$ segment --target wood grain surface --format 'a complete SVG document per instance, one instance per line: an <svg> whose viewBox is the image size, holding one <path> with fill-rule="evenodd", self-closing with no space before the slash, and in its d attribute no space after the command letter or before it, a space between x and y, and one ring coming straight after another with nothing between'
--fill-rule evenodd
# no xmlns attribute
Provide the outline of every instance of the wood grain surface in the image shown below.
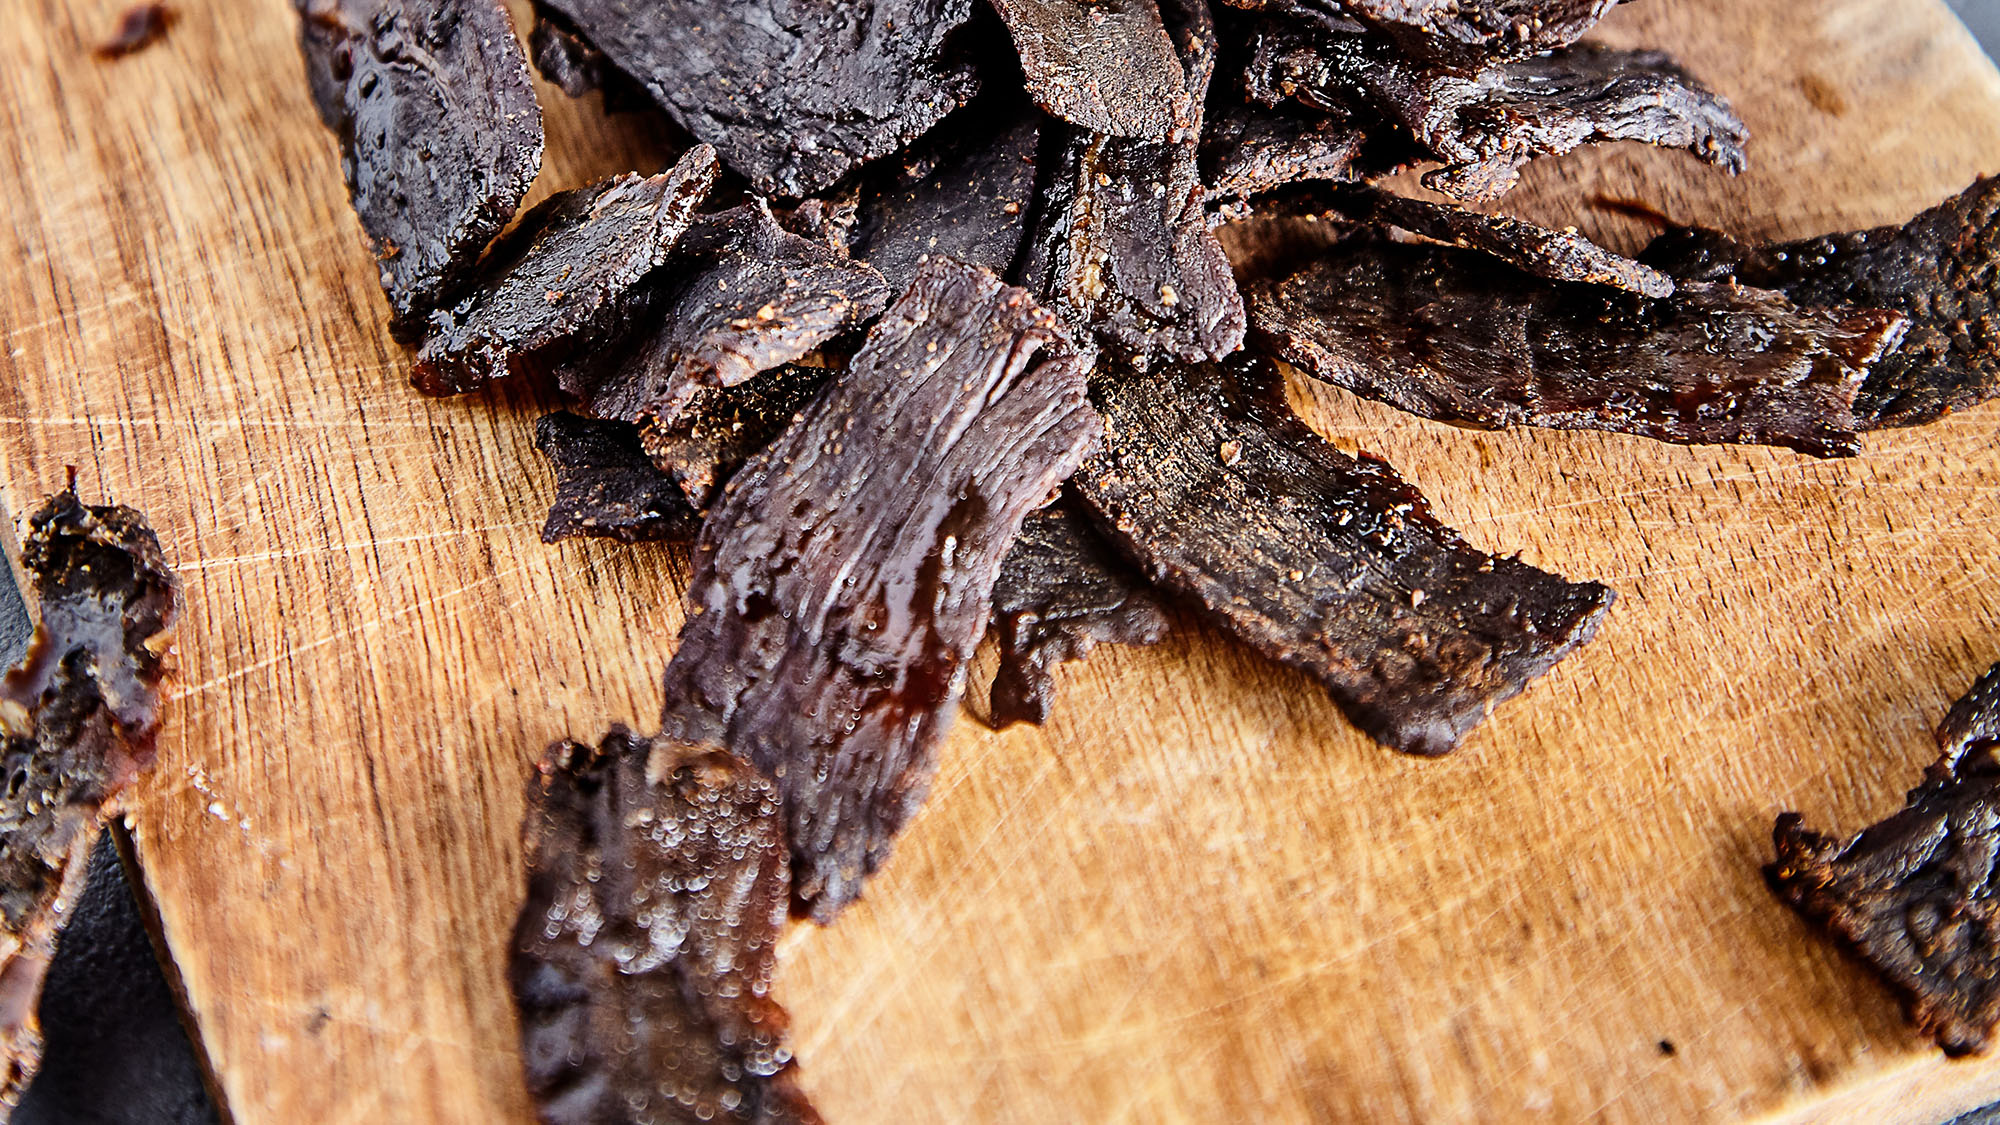
<svg viewBox="0 0 2000 1125"><path fill-rule="evenodd" d="M1686 449L1600 434L1470 434L1302 385L1298 402L1335 441L1388 456L1475 542L1621 593L1600 636L1439 762L1397 757L1354 733L1319 689L1186 618L1157 650L1107 650L1067 674L1052 724L996 735L962 721L947 744L933 798L863 902L829 929L788 934L782 982L809 1091L834 1123L1008 1122L1932 1120L2000 1093L2000 1060L1947 1064L1906 1030L1888 993L1771 899L1758 878L1774 813L1798 807L1818 826L1852 829L1894 807L1932 752L1925 732L2000 647L2000 406L1869 439L1862 458L1831 463L1765 450ZM129 813L146 878L229 1111L239 1124L525 1120L502 948L522 891L516 830L527 762L549 739L651 720L680 617L686 559L672 550L536 540L552 481L529 442L529 421L552 400L530 388L438 403L412 393L327 134L309 107L284 0L189 3L164 43L115 64L90 58L124 0L15 0L0 28L0 502L22 517L78 465L82 489L143 507L188 583L161 761ZM1614 12L1601 39L1665 45L1734 99L1754 131L1752 172L1732 181L1680 156L1623 146L1537 164L1506 208L1633 246L1645 229L1603 204L1621 198L1746 234L1795 236L1902 218L2000 167L2000 76L1933 0L1649 0ZM661 137L542 87L552 138L540 192L663 161Z"/></svg>

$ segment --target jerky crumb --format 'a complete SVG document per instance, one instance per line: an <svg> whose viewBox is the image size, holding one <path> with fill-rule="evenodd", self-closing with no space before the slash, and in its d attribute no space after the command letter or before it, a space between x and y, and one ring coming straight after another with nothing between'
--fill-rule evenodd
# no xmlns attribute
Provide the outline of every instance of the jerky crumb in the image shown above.
<svg viewBox="0 0 2000 1125"><path fill-rule="evenodd" d="M164 3L139 3L125 10L114 33L94 49L93 53L98 59L108 61L118 59L153 45L164 38L178 18L178 14Z"/></svg>
<svg viewBox="0 0 2000 1125"><path fill-rule="evenodd" d="M1219 449L1220 459L1224 465L1233 466L1241 462L1242 445L1240 441L1230 440L1222 443Z"/></svg>

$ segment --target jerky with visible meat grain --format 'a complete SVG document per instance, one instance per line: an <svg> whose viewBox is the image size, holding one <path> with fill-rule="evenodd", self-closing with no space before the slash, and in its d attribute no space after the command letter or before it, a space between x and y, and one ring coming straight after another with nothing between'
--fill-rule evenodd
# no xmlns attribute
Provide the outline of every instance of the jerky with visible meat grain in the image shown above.
<svg viewBox="0 0 2000 1125"><path fill-rule="evenodd" d="M667 172L644 178L628 173L550 197L532 210L491 255L478 288L454 305L431 314L428 336L416 360L411 381L425 394L440 395L464 393L543 363L575 339L601 333L624 314L635 289L661 267L715 181L717 167L713 150L704 145L690 150Z"/></svg>
<svg viewBox="0 0 2000 1125"><path fill-rule="evenodd" d="M1986 1051L2000 1022L2000 896L1992 873L2000 836L2000 665L1994 666L1954 708L1936 734L1943 756L1927 770L1923 783L1908 793L1904 809L1845 841L1806 830L1798 813L1781 814L1773 831L1776 860L1764 869L1774 893L1850 948L1902 997L1907 1015L1950 1056Z"/></svg>
<svg viewBox="0 0 2000 1125"><path fill-rule="evenodd" d="M418 5L407 0L294 0L302 18L301 43L311 90L321 119L338 137L351 201L375 252L380 282L390 301L395 332L406 339L421 334L424 317L469 283L481 252L513 217L539 170L544 145L542 120L521 46L500 0L446 0Z"/></svg>
<svg viewBox="0 0 2000 1125"><path fill-rule="evenodd" d="M1112 550L1084 517L1062 502L1029 515L1004 562L993 595L993 618L1000 645L1000 667L990 689L991 724L999 730L1019 721L1039 725L1047 721L1055 698L1053 671L1058 664L1083 659L1100 643L1139 645L1157 643L1170 626L1163 609L1142 576Z"/></svg>
<svg viewBox="0 0 2000 1125"><path fill-rule="evenodd" d="M539 1120L547 1125L611 1125L644 1120L665 1124L818 1125L820 1119L799 1089L785 1035L789 1017L772 997L776 947L789 908L789 873L779 795L772 781L724 750L644 739L618 727L596 748L568 741L551 746L534 771L523 828L529 888L512 937L507 977L519 1014L523 1066Z"/></svg>
<svg viewBox="0 0 2000 1125"><path fill-rule="evenodd" d="M937 745L954 714L969 659L990 617L992 587L1025 513L1041 504L1094 446L1101 427L1083 386L1092 357L1071 353L1057 317L983 270L933 259L871 331L865 345L790 427L732 478L707 519L696 549L687 623L665 678L664 735L682 742L725 747L775 777L784 796L799 906L823 923L857 895L927 791Z"/></svg>
<svg viewBox="0 0 2000 1125"><path fill-rule="evenodd" d="M1211 118L1201 140L1200 161L1210 195L1246 197L1302 181L1355 179L1356 165L1369 139L1365 130L1345 118L1291 106L1268 107L1233 102L1224 106Z"/></svg>
<svg viewBox="0 0 2000 1125"><path fill-rule="evenodd" d="M1853 400L1871 368L1903 331L1902 315L1884 309L1802 308L1775 292L1717 283L1685 282L1671 298L1652 300L1592 286L1537 281L1473 252L1360 238L1335 248L1310 267L1282 281L1258 283L1250 292L1255 331L1274 353L1312 376L1424 417L1493 429L1522 425L1628 433L1683 444L1767 444L1824 457L1852 455L1860 450Z"/></svg>
<svg viewBox="0 0 2000 1125"><path fill-rule="evenodd" d="M89 854L102 822L137 776L151 766L168 632L175 615L178 584L144 518L128 507L82 505L71 484L31 518L21 565L33 580L40 618L25 656L0 682L0 766L8 780L0 799L0 1107L14 1106L40 1061L42 1044L36 1005L60 930L84 885Z"/></svg>
<svg viewBox="0 0 2000 1125"><path fill-rule="evenodd" d="M1469 67L1480 62L1534 55L1569 45L1594 26L1621 0L1226 0L1235 7L1281 15L1335 31L1371 27L1387 35L1406 54Z"/></svg>
<svg viewBox="0 0 2000 1125"><path fill-rule="evenodd" d="M977 91L974 69L946 43L972 13L972 0L868 0L839 4L802 0L660 0L636 5L622 0L540 0L540 7L560 17L562 29L635 81L686 131L717 149L725 163L763 193L797 198L819 192L863 162L891 154L930 129Z"/></svg>
<svg viewBox="0 0 2000 1125"><path fill-rule="evenodd" d="M1901 346L1878 362L1858 397L1856 411L1866 428L1915 426L2000 396L2000 221L2000 178L1982 178L1963 192L1903 224L1763 246L1745 244L1713 230L1679 229L1660 236L1640 257L1676 275L1712 280L1733 277L1745 284L1780 290L1801 304L1885 307L1907 314L1911 324Z"/></svg>
<svg viewBox="0 0 2000 1125"><path fill-rule="evenodd" d="M702 390L670 423L649 419L640 427L639 442L652 463L677 484L691 505L704 511L712 502L718 489L749 459L797 419L800 410L834 373L832 369L788 364L734 387Z"/></svg>
<svg viewBox="0 0 2000 1125"><path fill-rule="evenodd" d="M1109 538L1157 584L1183 593L1260 652L1318 678L1355 726L1387 746L1412 754L1445 754L1492 711L1590 637L1614 595L1601 584L1571 582L1521 562L1479 552L1433 516L1424 497L1381 461L1348 457L1318 436L1291 411L1274 365L1246 354L1224 365L1162 365L1143 375L1107 380L1097 393L1107 421L1104 448L1075 475L1070 486Z"/></svg>
<svg viewBox="0 0 2000 1125"><path fill-rule="evenodd" d="M610 538L625 542L692 538L700 522L675 478L654 465L641 445L638 428L630 423L586 418L567 413L554 413L540 418L535 424L535 442L557 474L557 492L541 532L544 543L579 536Z"/></svg>
<svg viewBox="0 0 2000 1125"><path fill-rule="evenodd" d="M1182 67L1155 0L991 0L1013 40L1030 96L1047 112L1084 129L1110 136L1165 140L1198 126Z"/></svg>

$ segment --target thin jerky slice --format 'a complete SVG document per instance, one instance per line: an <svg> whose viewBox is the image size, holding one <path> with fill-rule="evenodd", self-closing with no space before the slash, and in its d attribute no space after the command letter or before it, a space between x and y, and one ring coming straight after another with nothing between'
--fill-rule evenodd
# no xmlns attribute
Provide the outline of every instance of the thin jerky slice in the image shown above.
<svg viewBox="0 0 2000 1125"><path fill-rule="evenodd" d="M1910 329L1901 347L1878 363L1857 399L1857 411L1867 428L1919 425L2000 395L2000 225L2000 179L1981 178L1963 192L1903 224L1764 246L1747 245L1712 230L1682 229L1663 234L1640 257L1677 275L1716 280L1732 275L1747 284L1778 289L1802 304L1877 306L1896 309L1910 317Z"/></svg>
<svg viewBox="0 0 2000 1125"><path fill-rule="evenodd" d="M1170 626L1161 605L1139 575L1109 547L1084 518L1067 505L1059 503L1029 515L1004 562L993 595L993 617L1000 644L1000 668L990 688L992 726L999 730L1018 722L1044 724L1055 700L1054 669L1060 663L1083 659L1100 643L1139 645L1157 643Z"/></svg>
<svg viewBox="0 0 2000 1125"><path fill-rule="evenodd" d="M7 785L0 797L0 1108L14 1105L40 1061L42 1042L36 1014L39 995L60 928L84 885L88 856L104 817L139 773L150 767L168 631L174 617L178 583L164 561L157 539L137 512L121 506L84 506L71 484L33 516L21 559L35 586L41 616L25 657L0 682L0 723Z"/></svg>
<svg viewBox="0 0 2000 1125"><path fill-rule="evenodd" d="M725 751L646 740L616 727L598 748L562 741L545 753L531 782L523 831L529 886L511 944L508 977L520 1016L522 1055L539 1120L550 1125L613 1125L644 1120L669 1125L715 1122L815 1125L821 1120L798 1089L785 1034L789 1018L772 996L776 944L789 908L789 874L779 796L772 781Z"/></svg>
<svg viewBox="0 0 2000 1125"><path fill-rule="evenodd" d="M638 5L621 0L543 0L541 6L559 15L567 28L646 89L655 102L696 138L715 146L725 162L763 193L802 198L829 186L860 163L890 154L919 136L972 96L978 86L972 68L947 49L946 40L972 13L972 0L873 0L836 4L805 0L658 0Z"/></svg>
<svg viewBox="0 0 2000 1125"><path fill-rule="evenodd" d="M555 470L558 487L541 535L545 543L578 536L609 538L629 542L692 537L700 523L678 483L650 460L641 444L638 428L630 423L592 419L556 412L536 421L535 442Z"/></svg>
<svg viewBox="0 0 2000 1125"><path fill-rule="evenodd" d="M712 148L697 145L667 172L644 178L629 173L553 196L536 207L495 251L479 289L453 306L431 314L429 335L418 356L411 381L425 394L442 395L465 393L519 371L578 336L600 330L606 320L616 317L632 291L664 262L713 184L718 169Z"/></svg>
<svg viewBox="0 0 2000 1125"><path fill-rule="evenodd" d="M1567 152L1586 143L1627 140L1686 150L1733 173L1742 169L1747 131L1725 99L1705 89L1665 54L1578 45L1546 55L1500 63L1473 74L1417 63L1370 36L1326 36L1301 27L1267 24L1256 31L1248 92L1260 103L1274 106L1289 97L1332 112L1373 110L1409 129L1416 140L1447 165L1424 176L1424 184L1463 199L1494 199L1517 183L1520 165L1537 156Z"/></svg>
<svg viewBox="0 0 2000 1125"><path fill-rule="evenodd" d="M1027 219L1036 197L1036 174L1044 117L1024 101L1020 105L970 106L949 128L936 130L895 161L886 161L884 182L872 184L862 198L849 245L854 256L877 268L898 291L909 283L923 261L932 256L948 257L1005 275L1014 267L1027 236Z"/></svg>
<svg viewBox="0 0 2000 1125"><path fill-rule="evenodd" d="M1776 894L1849 947L1902 996L1908 1016L1950 1056L1986 1051L2000 1022L2000 894L1992 877L1995 856L2000 853L2000 766L1990 734L2000 722L1995 706L2000 666L1995 666L1954 711L1939 734L1945 755L1929 769L1922 784L1908 793L1905 808L1844 842L1805 829L1799 813L1781 814L1774 829L1776 860L1764 870ZM1988 733L1965 746L1953 745L1964 732L1977 729Z"/></svg>
<svg viewBox="0 0 2000 1125"><path fill-rule="evenodd" d="M1014 41L1030 96L1047 112L1090 131L1111 136L1165 140L1198 127L1181 66L1155 0L991 0Z"/></svg>
<svg viewBox="0 0 2000 1125"><path fill-rule="evenodd" d="M500 0L294 0L302 16L301 42L311 89L321 118L338 136L352 203L377 257L380 281L390 301L395 331L407 338L420 333L424 316L465 286L482 251L516 213L539 169L543 150L542 120L520 43Z"/></svg>
<svg viewBox="0 0 2000 1125"><path fill-rule="evenodd" d="M1243 306L1227 256L1209 229L1194 140L1170 143L1134 140L1057 127L1050 130L1056 143L1031 246L1018 275L1073 325L1092 334L1106 350L1140 367L1162 357L1195 361L1228 355L1240 346L1245 323ZM1217 43L1204 0L1192 0L1167 9L1169 26L1197 103L1205 96Z"/></svg>
<svg viewBox="0 0 2000 1125"><path fill-rule="evenodd" d="M670 422L703 389L735 386L766 370L798 360L833 337L873 317L888 303L888 285L874 269L781 228L761 202L699 218L687 231L659 276L657 287L628 319L649 325L630 349L613 348L574 360L557 373L560 383L595 416L633 421L648 417Z"/></svg>
<svg viewBox="0 0 2000 1125"><path fill-rule="evenodd" d="M688 743L727 747L776 778L784 795L799 903L822 923L855 897L927 791L936 745L953 717L966 663L988 622L993 584L1025 514L1043 502L1095 444L1101 426L1083 388L1092 357L1067 353L1058 319L984 271L933 259L873 329L861 351L779 438L735 475L705 524L695 555L689 618L665 678L664 735Z"/></svg>
<svg viewBox="0 0 2000 1125"><path fill-rule="evenodd" d="M1273 365L1245 355L1227 365L1167 365L1101 389L1107 437L1102 451L1078 472L1071 486L1108 535L1153 581L1191 596L1215 619L1267 655L1319 678L1355 726L1387 746L1412 754L1446 754L1476 724L1592 635L1614 595L1597 583L1573 583L1513 559L1488 556L1435 519L1423 497L1382 461L1350 458L1323 440L1292 413Z"/></svg>
<svg viewBox="0 0 2000 1125"><path fill-rule="evenodd" d="M1356 30L1369 26L1388 35L1406 55L1461 65L1537 54L1573 44L1621 0L1227 0L1232 6L1287 16L1330 30Z"/></svg>
<svg viewBox="0 0 2000 1125"><path fill-rule="evenodd" d="M675 482L695 509L707 509L718 490L746 461L797 419L800 411L833 374L832 369L788 364L735 387L703 390L670 423L649 419L640 428L640 443L653 464Z"/></svg>
<svg viewBox="0 0 2000 1125"><path fill-rule="evenodd" d="M1290 106L1270 107L1233 103L1221 109L1203 134L1199 157L1208 191L1213 195L1245 197L1301 181L1350 179L1368 139L1364 130L1344 118Z"/></svg>
<svg viewBox="0 0 2000 1125"><path fill-rule="evenodd" d="M1650 300L1599 288L1537 281L1473 253L1442 247L1359 240L1334 248L1317 263L1283 281L1260 283L1250 293L1256 332L1275 354L1315 377L1424 417L1494 429L1520 425L1619 432L1686 444L1767 444L1825 457L1854 455L1860 449L1852 402L1868 370L1902 332L1902 316L1882 309L1803 309L1775 292L1721 284L1687 283L1669 300Z"/></svg>

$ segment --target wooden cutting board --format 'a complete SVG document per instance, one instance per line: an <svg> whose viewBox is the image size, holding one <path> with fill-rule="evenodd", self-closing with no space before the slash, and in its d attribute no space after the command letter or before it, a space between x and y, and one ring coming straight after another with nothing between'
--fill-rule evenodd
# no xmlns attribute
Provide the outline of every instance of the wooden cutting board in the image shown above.
<svg viewBox="0 0 2000 1125"><path fill-rule="evenodd" d="M808 1088L831 1122L1012 1122L1933 1120L2000 1094L2000 1061L1945 1063L1905 1028L1887 992L1772 900L1757 873L1778 810L1849 830L1895 807L1932 752L1926 731L2000 649L2000 406L1869 439L1862 458L1830 463L1766 450L1693 450L1598 434L1467 433L1303 386L1301 408L1338 442L1388 456L1476 543L1620 592L1601 635L1439 762L1397 757L1357 735L1317 687L1188 619L1156 650L1105 652L1067 674L1053 723L998 735L962 721L948 743L931 802L863 903L826 931L799 926L785 940L782 983ZM550 739L650 721L681 616L683 553L536 539L552 483L528 437L548 398L525 388L439 403L410 391L328 135L309 107L284 0L185 5L165 43L116 64L90 58L124 0L15 0L0 34L0 502L21 518L78 465L82 491L142 506L188 583L160 762L129 814L146 881L228 1111L239 1124L525 1120L502 950L522 890L516 830L528 762ZM1508 208L1633 247L1645 229L1605 205L1624 198L1745 234L1794 236L1900 219L2000 167L2000 78L1943 6L1929 0L1651 0L1615 12L1601 38L1666 46L1735 101L1755 132L1753 172L1732 181L1682 156L1623 146L1538 164ZM658 137L543 87L552 141L540 191L663 162Z"/></svg>

